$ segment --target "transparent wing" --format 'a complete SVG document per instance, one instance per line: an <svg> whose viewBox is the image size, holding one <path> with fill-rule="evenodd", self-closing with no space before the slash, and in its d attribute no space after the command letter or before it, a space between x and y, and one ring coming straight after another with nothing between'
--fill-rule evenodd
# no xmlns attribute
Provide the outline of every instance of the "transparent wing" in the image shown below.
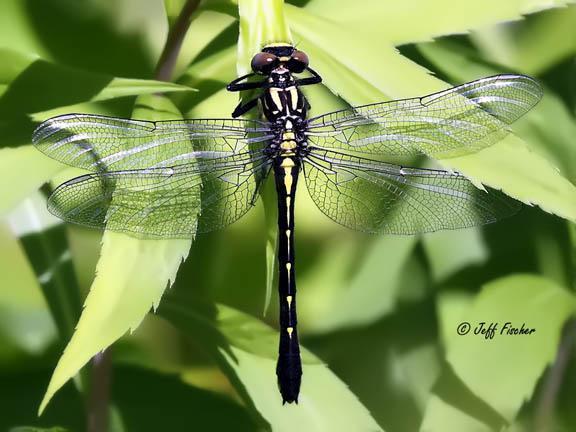
<svg viewBox="0 0 576 432"><path fill-rule="evenodd" d="M529 111L542 97L542 87L530 77L519 75L499 75L467 83L441 92L418 98L392 101L345 109L310 119L308 123L308 140L319 148L338 149L360 153L405 156L424 154L436 158L457 156L478 151L502 139L508 132L507 126Z"/></svg>
<svg viewBox="0 0 576 432"><path fill-rule="evenodd" d="M205 232L221 228L235 221L247 212L255 202L259 185L269 170L267 157L245 153L216 160L199 161L196 165L109 172L90 174L75 178L59 186L49 198L48 207L53 214L69 222L90 227L122 232L141 238L190 238L197 232Z"/></svg>
<svg viewBox="0 0 576 432"><path fill-rule="evenodd" d="M33 134L33 142L38 149L52 158L72 166L94 171L115 171L179 165L198 158L218 158L241 152L250 148L262 148L272 136L267 124L259 121L238 119L209 119L162 121L157 122L81 114L71 114L52 118L40 124Z"/></svg>
<svg viewBox="0 0 576 432"><path fill-rule="evenodd" d="M439 170L404 168L399 166L356 157L332 151L313 148L305 158L304 172L309 193L320 210L333 220L347 227L361 231L394 234L412 234L468 227L489 223L513 214L520 208L520 204L498 191L490 189L486 192L477 188L463 176Z"/></svg>

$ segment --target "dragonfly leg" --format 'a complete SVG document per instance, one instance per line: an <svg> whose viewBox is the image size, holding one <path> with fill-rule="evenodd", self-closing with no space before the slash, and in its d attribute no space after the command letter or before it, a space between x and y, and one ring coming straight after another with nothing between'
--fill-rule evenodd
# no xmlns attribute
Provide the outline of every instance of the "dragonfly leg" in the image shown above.
<svg viewBox="0 0 576 432"><path fill-rule="evenodd" d="M251 73L237 78L228 84L226 88L227 90L233 92L247 90L251 90L261 88L267 83L267 80L260 81L256 82L250 82L242 83L240 82L256 74Z"/></svg>
<svg viewBox="0 0 576 432"><path fill-rule="evenodd" d="M298 86L303 86L308 85L317 84L322 82L322 77L314 70L308 67L306 69L314 76L306 78L296 80L295 84Z"/></svg>
<svg viewBox="0 0 576 432"><path fill-rule="evenodd" d="M241 100L233 112L232 115L233 118L239 117L257 106L258 101L259 97L257 97L253 99L245 103L244 104Z"/></svg>

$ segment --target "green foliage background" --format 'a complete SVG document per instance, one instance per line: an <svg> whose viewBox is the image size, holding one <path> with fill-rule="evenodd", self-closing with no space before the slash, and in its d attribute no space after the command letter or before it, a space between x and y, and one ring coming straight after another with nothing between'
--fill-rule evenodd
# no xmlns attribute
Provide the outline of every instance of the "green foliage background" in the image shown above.
<svg viewBox="0 0 576 432"><path fill-rule="evenodd" d="M169 83L152 79L163 45L182 8L183 0L3 0L0 4L0 364L0 430L86 430L87 414L93 411L92 391L108 372L86 361L110 345L104 358L112 361L109 431L203 430L346 431L575 431L576 362L574 355L576 187L576 7L571 1L517 0L498 1L424 0L293 0L200 1ZM519 215L487 227L411 237L377 237L351 232L332 223L315 208L303 187L298 196L296 232L300 323L305 362L301 404L283 407L275 386L276 298L273 289L273 202L268 195L250 214L226 230L184 241L142 241L65 226L46 213L42 184L55 184L80 173L48 159L31 147L30 136L37 122L61 113L82 112L153 119L229 116L238 100L223 87L246 68L248 58L266 41L290 39L310 55L312 66L324 76L325 85L306 89L315 115L344 106L419 95L502 71L535 75L545 85L545 100L514 127L515 136L477 154L438 162L537 207L526 206ZM457 335L459 322L525 325L537 330L530 336ZM44 397L42 417L36 413Z"/></svg>

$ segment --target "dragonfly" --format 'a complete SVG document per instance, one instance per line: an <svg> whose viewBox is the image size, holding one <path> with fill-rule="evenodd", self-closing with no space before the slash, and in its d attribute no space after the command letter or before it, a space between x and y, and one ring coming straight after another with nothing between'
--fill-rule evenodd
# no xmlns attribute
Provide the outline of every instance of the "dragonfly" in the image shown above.
<svg viewBox="0 0 576 432"><path fill-rule="evenodd" d="M307 54L287 42L267 45L251 59L251 72L232 81L226 88L232 92L252 91L253 97L240 102L230 118L149 121L73 113L52 118L40 124L33 134L33 144L48 156L66 164L91 171L58 186L48 200L49 211L66 221L84 226L121 232L144 239L190 238L197 234L222 228L238 220L256 204L263 183L271 172L274 177L278 210L278 236L279 350L276 372L282 403L298 402L302 373L297 324L294 231L295 227L294 208L298 182L302 174L310 196L320 210L337 223L362 232L407 235L488 224L517 212L521 204L496 189L479 189L463 175L449 171L401 166L380 159L424 155L432 158L453 157L476 152L502 139L509 131L509 125L530 110L542 97L542 87L529 76L506 74L484 78L426 96L351 107L309 118L310 105L301 88L321 83L322 77L310 67ZM238 119L253 109L261 113L260 119Z"/></svg>

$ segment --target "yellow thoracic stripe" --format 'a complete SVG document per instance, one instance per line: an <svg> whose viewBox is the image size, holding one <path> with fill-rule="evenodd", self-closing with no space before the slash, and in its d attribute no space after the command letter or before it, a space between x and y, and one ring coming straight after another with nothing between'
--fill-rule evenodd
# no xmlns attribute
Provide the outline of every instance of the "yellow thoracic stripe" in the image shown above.
<svg viewBox="0 0 576 432"><path fill-rule="evenodd" d="M297 110L298 100L299 99L297 90L295 87L291 87L287 89L290 92L292 105L292 110L296 111Z"/></svg>
<svg viewBox="0 0 576 432"><path fill-rule="evenodd" d="M279 112L283 110L283 108L280 96L279 95L279 91L281 90L274 88L269 88L269 93L271 97L277 111Z"/></svg>

